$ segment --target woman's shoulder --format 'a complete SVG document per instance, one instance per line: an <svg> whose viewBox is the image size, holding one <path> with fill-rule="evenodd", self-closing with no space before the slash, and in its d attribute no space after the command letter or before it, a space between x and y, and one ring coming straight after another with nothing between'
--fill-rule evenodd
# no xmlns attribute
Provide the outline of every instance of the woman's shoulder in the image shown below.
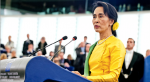
<svg viewBox="0 0 150 82"><path fill-rule="evenodd" d="M110 38L107 42L107 44L111 45L112 46L120 47L124 47L124 46L123 42L119 39L116 37L114 36Z"/></svg>

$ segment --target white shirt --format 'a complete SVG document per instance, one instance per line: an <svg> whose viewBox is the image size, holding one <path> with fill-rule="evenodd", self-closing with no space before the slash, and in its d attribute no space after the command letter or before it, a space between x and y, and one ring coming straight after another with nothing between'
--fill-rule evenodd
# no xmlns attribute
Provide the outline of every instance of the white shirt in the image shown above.
<svg viewBox="0 0 150 82"><path fill-rule="evenodd" d="M8 59L11 59L11 53L7 53L8 57Z"/></svg>
<svg viewBox="0 0 150 82"><path fill-rule="evenodd" d="M27 39L26 42L30 43L30 39Z"/></svg>
<svg viewBox="0 0 150 82"><path fill-rule="evenodd" d="M8 46L12 48L14 48L14 42L13 41L9 42L9 40L6 44L6 46Z"/></svg>
<svg viewBox="0 0 150 82"><path fill-rule="evenodd" d="M125 63L125 65L127 70L132 60L133 56L133 50L128 51L130 50L126 50Z"/></svg>
<svg viewBox="0 0 150 82"><path fill-rule="evenodd" d="M86 52L86 57L87 57L89 52Z"/></svg>

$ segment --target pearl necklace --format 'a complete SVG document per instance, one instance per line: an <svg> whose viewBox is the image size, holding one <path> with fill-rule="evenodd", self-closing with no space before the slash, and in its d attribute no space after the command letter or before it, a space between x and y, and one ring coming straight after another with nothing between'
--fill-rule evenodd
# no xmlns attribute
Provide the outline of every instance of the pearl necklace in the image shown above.
<svg viewBox="0 0 150 82"><path fill-rule="evenodd" d="M97 41L97 45L100 45L101 44L105 41L110 37L114 35L111 35L109 36L103 41L99 44L98 43Z"/></svg>

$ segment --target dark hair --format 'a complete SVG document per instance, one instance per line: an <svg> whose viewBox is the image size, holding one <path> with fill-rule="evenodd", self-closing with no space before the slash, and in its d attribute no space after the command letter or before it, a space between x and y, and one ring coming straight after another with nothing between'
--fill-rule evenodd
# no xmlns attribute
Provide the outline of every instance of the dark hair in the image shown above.
<svg viewBox="0 0 150 82"><path fill-rule="evenodd" d="M30 45L34 45L31 43L27 44Z"/></svg>
<svg viewBox="0 0 150 82"><path fill-rule="evenodd" d="M84 36L84 38L87 38L87 36Z"/></svg>
<svg viewBox="0 0 150 82"><path fill-rule="evenodd" d="M117 22L118 15L116 10L115 7L108 3L100 1L97 1L93 3L93 8L92 13L94 13L94 10L98 7L103 7L104 11L104 14L108 16L109 18L114 20L114 23ZM112 29L113 25L112 24L111 30L113 35L116 36L117 36L117 35L116 31L113 31Z"/></svg>
<svg viewBox="0 0 150 82"><path fill-rule="evenodd" d="M135 44L135 40L133 38L129 38L127 39L132 39L134 42Z"/></svg>

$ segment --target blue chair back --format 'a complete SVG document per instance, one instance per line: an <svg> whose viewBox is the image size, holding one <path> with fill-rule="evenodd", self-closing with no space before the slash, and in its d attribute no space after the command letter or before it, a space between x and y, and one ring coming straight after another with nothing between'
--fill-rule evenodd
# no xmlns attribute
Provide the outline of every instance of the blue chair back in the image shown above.
<svg viewBox="0 0 150 82"><path fill-rule="evenodd" d="M145 58L144 67L144 73L143 78L143 82L150 82L150 56L149 56Z"/></svg>

